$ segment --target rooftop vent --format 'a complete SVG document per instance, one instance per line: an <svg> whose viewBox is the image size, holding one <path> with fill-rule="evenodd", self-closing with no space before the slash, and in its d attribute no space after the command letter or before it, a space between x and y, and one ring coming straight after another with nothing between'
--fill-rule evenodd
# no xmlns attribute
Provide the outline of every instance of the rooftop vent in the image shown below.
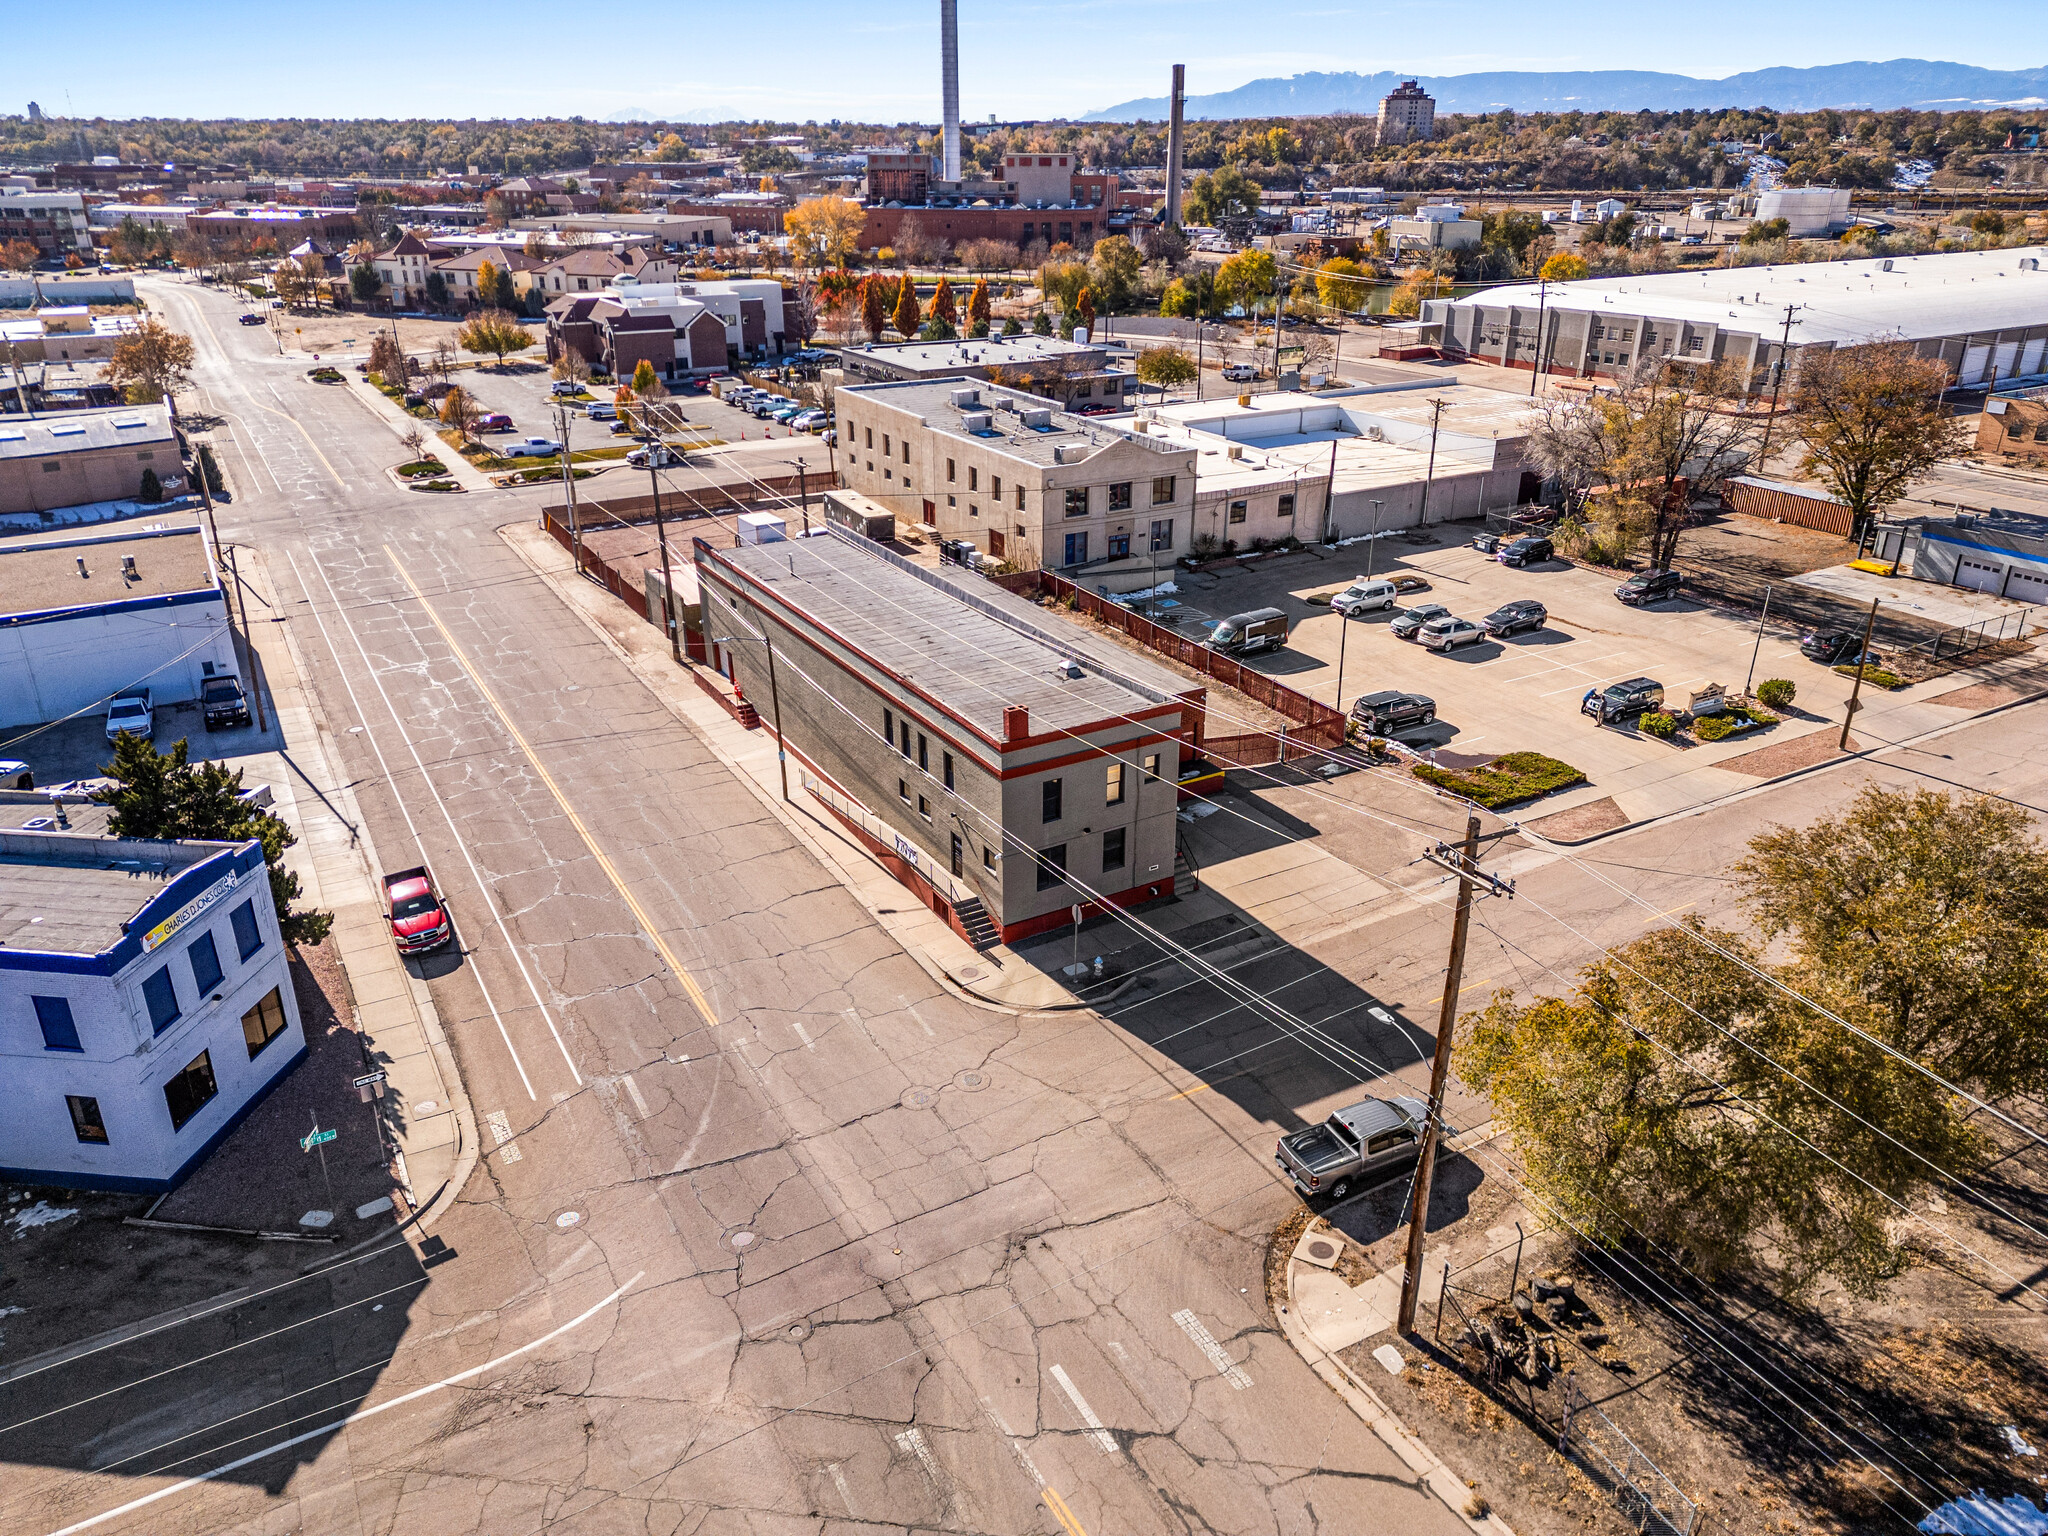
<svg viewBox="0 0 2048 1536"><path fill-rule="evenodd" d="M1062 679L1075 680L1081 679L1084 675L1083 669L1078 662L1071 659L1063 658L1058 660L1052 669L1053 675Z"/></svg>
<svg viewBox="0 0 2048 1536"><path fill-rule="evenodd" d="M83 578L89 577L89 572L87 567L85 558L82 556L76 558L76 562L79 575Z"/></svg>
<svg viewBox="0 0 2048 1536"><path fill-rule="evenodd" d="M135 557L131 555L124 555L121 559L122 569L124 577L128 579L138 579Z"/></svg>
<svg viewBox="0 0 2048 1536"><path fill-rule="evenodd" d="M1231 444L1228 448L1228 458L1234 461L1242 460L1244 456L1244 447L1239 444Z"/></svg>

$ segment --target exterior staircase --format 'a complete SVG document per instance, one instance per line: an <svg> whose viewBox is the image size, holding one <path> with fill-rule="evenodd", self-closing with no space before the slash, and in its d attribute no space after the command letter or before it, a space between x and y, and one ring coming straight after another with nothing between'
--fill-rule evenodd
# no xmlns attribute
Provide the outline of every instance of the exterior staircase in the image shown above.
<svg viewBox="0 0 2048 1536"><path fill-rule="evenodd" d="M970 897L953 905L953 911L973 947L978 951L985 951L995 946L1000 940L1000 934L979 897Z"/></svg>
<svg viewBox="0 0 2048 1536"><path fill-rule="evenodd" d="M1174 889L1176 894L1186 894L1200 889L1199 866L1188 849L1184 837L1177 834L1174 869Z"/></svg>

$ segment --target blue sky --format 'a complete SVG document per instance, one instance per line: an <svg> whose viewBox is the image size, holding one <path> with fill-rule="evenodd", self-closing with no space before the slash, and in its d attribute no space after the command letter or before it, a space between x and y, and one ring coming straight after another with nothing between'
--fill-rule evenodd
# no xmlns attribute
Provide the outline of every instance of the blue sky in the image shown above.
<svg viewBox="0 0 2048 1536"><path fill-rule="evenodd" d="M886 7L799 0L754 4L543 4L520 0L462 0L444 7L346 5L325 11L242 0L96 0L81 9L0 0L0 32L10 61L0 111L19 114L32 96L48 111L111 116L606 116L638 110L652 117L795 117L930 120L938 114L937 1L913 0ZM1716 78L1752 68L1919 56L2004 69L2048 66L2048 5L2023 4L1953 27L1929 0L1719 0L1713 7L1605 0L1543 5L1521 0L1266 0L960 0L962 109L969 118L1071 115L1164 91L1170 64L1186 62L1191 93L1225 90L1262 76L1351 69L1447 74L1499 69L1652 69Z"/></svg>

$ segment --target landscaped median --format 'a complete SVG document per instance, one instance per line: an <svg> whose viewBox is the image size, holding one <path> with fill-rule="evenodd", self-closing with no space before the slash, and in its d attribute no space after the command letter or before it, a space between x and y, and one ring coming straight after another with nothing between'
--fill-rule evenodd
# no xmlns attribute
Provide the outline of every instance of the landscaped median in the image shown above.
<svg viewBox="0 0 2048 1536"><path fill-rule="evenodd" d="M1475 766L1452 769L1425 762L1411 763L1411 773L1426 782L1492 810L1586 783L1587 775L1574 766L1537 752L1512 752Z"/></svg>

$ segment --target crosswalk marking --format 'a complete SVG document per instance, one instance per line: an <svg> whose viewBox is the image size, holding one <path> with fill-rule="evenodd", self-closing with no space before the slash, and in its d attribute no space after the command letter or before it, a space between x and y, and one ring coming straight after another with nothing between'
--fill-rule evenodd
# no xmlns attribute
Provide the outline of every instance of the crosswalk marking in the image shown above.
<svg viewBox="0 0 2048 1536"><path fill-rule="evenodd" d="M1253 1385L1251 1379L1241 1366L1235 1363L1224 1348L1191 1309L1183 1309L1172 1314L1172 1319L1208 1359L1220 1375L1230 1382L1234 1389L1243 1390Z"/></svg>
<svg viewBox="0 0 2048 1536"><path fill-rule="evenodd" d="M1090 1432L1089 1438L1107 1455L1116 1455L1118 1450L1116 1442L1060 1364L1052 1364L1049 1372L1070 1400L1079 1416Z"/></svg>
<svg viewBox="0 0 2048 1536"><path fill-rule="evenodd" d="M498 1145L501 1165L515 1163L522 1159L522 1151L514 1141L514 1135L506 1111L498 1110L487 1113L486 1120Z"/></svg>

